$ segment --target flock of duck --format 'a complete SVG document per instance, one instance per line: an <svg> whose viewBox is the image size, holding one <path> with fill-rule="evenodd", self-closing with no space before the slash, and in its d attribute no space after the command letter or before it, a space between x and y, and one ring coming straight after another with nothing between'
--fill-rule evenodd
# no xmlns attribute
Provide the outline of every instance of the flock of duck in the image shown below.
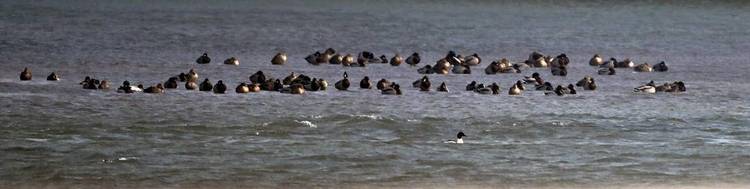
<svg viewBox="0 0 750 189"><path fill-rule="evenodd" d="M302 74L293 73L282 79L277 79L265 75L261 70L249 76L249 81L240 83L235 89L235 93L248 93L264 91L274 91L291 94L303 94L307 91L316 91L327 90L329 84L325 79L312 77ZM306 62L314 65L327 64L340 64L344 66L361 67L371 64L380 63L398 66L404 63L415 66L421 63L422 59L416 52L405 58L397 53L389 59L385 54L377 57L372 53L367 51L360 52L356 58L351 54L339 54L331 47L322 52L316 52L305 57ZM176 89L182 82L186 90L193 90L206 91L221 94L226 93L228 88L221 79L214 84L207 78L198 84L199 74L192 68L186 73L181 73L168 78L166 82L147 87L140 84L133 87L129 81L125 81L116 90L120 93L164 93L166 89ZM566 54L561 54L555 57L546 56L538 52L532 52L527 60L513 64L505 58L491 62L484 70L486 74L519 73L530 68L548 68L553 76L566 76L570 61ZM417 73L425 75L412 83L413 87L423 91L430 91L433 86L427 74L471 74L471 68L482 63L481 57L476 53L466 56L450 51L433 65L428 64L417 69ZM553 86L551 82L544 82L539 73L535 72L531 76L527 76L511 85L508 89L508 95L521 95L523 91L532 89L542 91L547 95L569 95L577 93L576 87L585 90L597 90L596 80L590 76L586 76L575 84ZM648 63L636 64L628 58L620 62L614 58L604 61L600 55L596 54L589 60L589 65L599 67L597 75L615 75L618 68L632 69L637 72L665 72L669 69L664 61L653 66ZM682 92L686 91L684 82L678 81L658 85L651 81L646 84L634 88L634 92L645 93L668 92ZM500 85L493 83L487 85L473 81L465 87L466 91L471 91L481 94L500 94ZM375 88L385 95L402 95L400 84L385 79L380 79L375 84ZM84 89L101 90L109 89L111 84L106 80L100 80L87 76L80 84ZM334 83L334 88L338 90L348 90L351 85L348 73L344 72L341 79ZM288 60L286 52L279 52L271 60L272 65L284 65ZM366 75L360 82L359 88L366 89L373 89L372 80ZM25 68L20 75L20 80L24 81L32 79L31 69ZM211 59L206 52L195 61L199 64L209 64ZM239 59L232 57L225 60L223 64L234 65L239 65ZM449 92L447 84L443 82L437 86L436 91L441 92ZM46 79L55 82L61 78L53 71Z"/></svg>

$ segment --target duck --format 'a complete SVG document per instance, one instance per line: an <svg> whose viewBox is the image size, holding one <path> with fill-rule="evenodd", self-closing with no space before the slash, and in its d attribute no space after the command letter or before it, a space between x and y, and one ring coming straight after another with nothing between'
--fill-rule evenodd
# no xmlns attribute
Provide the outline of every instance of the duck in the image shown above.
<svg viewBox="0 0 750 189"><path fill-rule="evenodd" d="M267 79L263 71L257 71L256 73L252 74L249 78L250 82L254 84L258 84L263 83L267 81Z"/></svg>
<svg viewBox="0 0 750 189"><path fill-rule="evenodd" d="M31 70L26 67L20 74L20 79L21 81L25 81L32 80L32 74Z"/></svg>
<svg viewBox="0 0 750 189"><path fill-rule="evenodd" d="M544 80L541 78L539 73L538 72L534 72L531 76L525 76L524 81L524 83L529 84L541 85L544 84Z"/></svg>
<svg viewBox="0 0 750 189"><path fill-rule="evenodd" d="M413 53L413 54L406 59L406 63L412 66L415 66L420 63L421 59L419 54L416 52Z"/></svg>
<svg viewBox="0 0 750 189"><path fill-rule="evenodd" d="M424 76L421 80L420 84L419 85L420 91L430 91L431 83L429 80L430 79L426 76Z"/></svg>
<svg viewBox="0 0 750 189"><path fill-rule="evenodd" d="M197 73L194 69L190 69L187 75L186 76L186 80L188 81L197 82L197 81L199 77Z"/></svg>
<svg viewBox="0 0 750 189"><path fill-rule="evenodd" d="M376 88L379 90L383 90L384 89L387 87L391 86L392 83L389 81L383 78L384 79L379 80L376 84Z"/></svg>
<svg viewBox="0 0 750 189"><path fill-rule="evenodd" d="M60 80L58 75L54 72L52 72L52 74L51 72L49 76L48 74L47 80L50 81L58 81Z"/></svg>
<svg viewBox="0 0 750 189"><path fill-rule="evenodd" d="M199 57L196 61L198 64L206 64L210 63L211 60L207 54L208 53L204 53L203 55Z"/></svg>
<svg viewBox="0 0 750 189"><path fill-rule="evenodd" d="M95 82L98 80L92 79L91 79L89 80L83 85L83 89L91 89L93 90L98 89L97 83L99 82Z"/></svg>
<svg viewBox="0 0 750 189"><path fill-rule="evenodd" d="M338 53L334 55L330 58L329 63L330 64L341 64L343 60L344 56Z"/></svg>
<svg viewBox="0 0 750 189"><path fill-rule="evenodd" d="M361 66L363 66L368 63L376 63L380 61L374 57L376 56L371 52L367 51L363 51L361 52L360 52L357 58L357 63Z"/></svg>
<svg viewBox="0 0 750 189"><path fill-rule="evenodd" d="M644 85L642 86L641 86L634 88L634 92L637 93L644 93L651 94L656 93L656 88L654 86L648 85Z"/></svg>
<svg viewBox="0 0 750 189"><path fill-rule="evenodd" d="M164 89L161 83L159 83L155 86L151 86L143 90L144 94L145 93L157 94L164 93Z"/></svg>
<svg viewBox="0 0 750 189"><path fill-rule="evenodd" d="M549 65L553 67L559 67L568 66L568 65L570 61L566 54L562 53L552 60Z"/></svg>
<svg viewBox="0 0 750 189"><path fill-rule="evenodd" d="M281 89L280 91L281 93L294 94L304 94L305 92L304 86L300 84L293 84L286 88Z"/></svg>
<svg viewBox="0 0 750 189"><path fill-rule="evenodd" d="M320 86L320 90L326 90L328 86L328 82L325 80L321 78L320 77L317 81L319 86Z"/></svg>
<svg viewBox="0 0 750 189"><path fill-rule="evenodd" d="M472 81L472 82L468 84L465 88L466 91L474 91L476 88L477 83L476 81Z"/></svg>
<svg viewBox="0 0 750 189"><path fill-rule="evenodd" d="M249 93L250 92L250 88L248 87L246 83L243 82L241 83L236 87L235 92L239 94Z"/></svg>
<svg viewBox="0 0 750 189"><path fill-rule="evenodd" d="M304 58L309 64L318 65L318 63L317 61L319 56L320 58L321 54L319 51L317 51L314 53L309 55Z"/></svg>
<svg viewBox="0 0 750 189"><path fill-rule="evenodd" d="M185 84L185 89L190 90L194 90L198 88L198 84L196 82L192 81L187 81Z"/></svg>
<svg viewBox="0 0 750 189"><path fill-rule="evenodd" d="M565 94L569 94L570 92L568 88L567 87L563 87L560 85L559 85L555 88L554 93L559 96L564 96ZM550 95L550 93L545 93L545 95Z"/></svg>
<svg viewBox="0 0 750 189"><path fill-rule="evenodd" d="M525 85L524 87L522 80L521 82L520 80L515 83L515 84L519 89L523 91L526 90Z"/></svg>
<svg viewBox="0 0 750 189"><path fill-rule="evenodd" d="M477 55L479 54L475 53L471 55L464 58L463 65L468 66L475 66L480 64L481 62L481 58Z"/></svg>
<svg viewBox="0 0 750 189"><path fill-rule="evenodd" d="M490 75L497 74L500 70L501 68L499 62L495 61L492 61L485 69L485 74Z"/></svg>
<svg viewBox="0 0 750 189"><path fill-rule="evenodd" d="M285 77L282 81L282 84L285 85L291 85L294 80L298 78L298 76L293 72L291 72L289 76Z"/></svg>
<svg viewBox="0 0 750 189"><path fill-rule="evenodd" d="M603 68L614 68L618 61L613 57L612 57L606 62L603 63L598 67Z"/></svg>
<svg viewBox="0 0 750 189"><path fill-rule="evenodd" d="M493 95L497 95L499 94L500 86L496 83L493 82L490 86L489 84L489 87Z"/></svg>
<svg viewBox="0 0 750 189"><path fill-rule="evenodd" d="M83 85L88 83L89 81L90 80L91 80L90 76L85 76L84 80L79 83L79 85Z"/></svg>
<svg viewBox="0 0 750 189"><path fill-rule="evenodd" d="M625 61L615 63L614 67L617 68L631 68L635 66L633 61L632 61L628 58L624 60Z"/></svg>
<svg viewBox="0 0 750 189"><path fill-rule="evenodd" d="M567 87L569 95L570 94L577 94L577 92L574 85L573 84L569 84Z"/></svg>
<svg viewBox="0 0 750 189"><path fill-rule="evenodd" d="M469 66L463 65L454 65L452 68L452 72L455 74L471 74L471 70Z"/></svg>
<svg viewBox="0 0 750 189"><path fill-rule="evenodd" d="M213 92L217 94L224 94L226 92L227 86L222 82L224 81L220 80L213 86Z"/></svg>
<svg viewBox="0 0 750 189"><path fill-rule="evenodd" d="M438 86L437 91L440 92L449 92L449 91L445 83L446 82L443 82Z"/></svg>
<svg viewBox="0 0 750 189"><path fill-rule="evenodd" d="M455 140L451 140L445 141L445 143L449 143L462 144L464 143L463 138L463 137L467 137L466 136L463 132L458 132L457 137Z"/></svg>
<svg viewBox="0 0 750 189"><path fill-rule="evenodd" d="M398 66L403 63L403 58L400 54L396 53L394 57L391 58L389 63L390 63L391 66Z"/></svg>
<svg viewBox="0 0 750 189"><path fill-rule="evenodd" d="M591 66L599 66L603 64L603 60L599 54L594 54L594 56L590 59L589 64Z"/></svg>
<svg viewBox="0 0 750 189"><path fill-rule="evenodd" d="M653 70L652 66L648 63L642 63L644 64L640 64L634 67L634 71L639 72L652 72Z"/></svg>
<svg viewBox="0 0 750 189"><path fill-rule="evenodd" d="M164 88L169 89L174 89L178 87L178 82L177 84L178 78L176 77L171 77L163 84Z"/></svg>
<svg viewBox="0 0 750 189"><path fill-rule="evenodd" d="M492 94L493 92L491 88L487 87L486 87L482 84L478 84L474 90L474 92L481 94Z"/></svg>
<svg viewBox="0 0 750 189"><path fill-rule="evenodd" d="M547 91L553 91L554 89L554 88L550 82L546 82L540 85L536 85L536 90Z"/></svg>
<svg viewBox="0 0 750 189"><path fill-rule="evenodd" d="M520 73L521 71L521 67L528 66L525 64L511 64L509 60L504 58L498 62L499 69L498 72L501 73Z"/></svg>
<svg viewBox="0 0 750 189"><path fill-rule="evenodd" d="M508 94L511 95L521 95L522 91L519 87L519 85L517 84L512 85L509 89Z"/></svg>
<svg viewBox="0 0 750 189"><path fill-rule="evenodd" d="M286 63L287 61L287 56L286 52L279 52L272 58L271 63L273 65L282 65Z"/></svg>
<svg viewBox="0 0 750 189"><path fill-rule="evenodd" d="M348 79L348 73L346 72L344 72L343 77L343 79L335 83L335 88L339 90L346 90L348 89L350 85L350 81Z"/></svg>
<svg viewBox="0 0 750 189"><path fill-rule="evenodd" d="M382 55L378 58L380 58L380 63L386 64L384 63L389 63L389 61L386 55Z"/></svg>
<svg viewBox="0 0 750 189"><path fill-rule="evenodd" d="M207 77L199 86L199 91L212 91L213 87L213 85L209 80Z"/></svg>
<svg viewBox="0 0 750 189"><path fill-rule="evenodd" d="M313 78L312 81L307 84L303 84L304 89L308 91L319 91L320 89L320 85L317 80L317 78Z"/></svg>
<svg viewBox="0 0 750 189"><path fill-rule="evenodd" d="M110 88L110 86L107 80L102 80L97 88L101 90L105 90Z"/></svg>
<svg viewBox="0 0 750 189"><path fill-rule="evenodd" d="M551 71L552 75L559 76L566 76L567 74L567 66L561 65L559 66L555 66L551 67Z"/></svg>
<svg viewBox="0 0 750 189"><path fill-rule="evenodd" d="M344 66L352 66L355 62L354 56L351 54L347 54L347 55L343 57L341 64Z"/></svg>
<svg viewBox="0 0 750 189"><path fill-rule="evenodd" d="M420 74L433 74L435 73L432 66L430 65L426 65L423 67L418 69L417 72Z"/></svg>
<svg viewBox="0 0 750 189"><path fill-rule="evenodd" d="M390 86L386 87L385 88L381 90L381 94L386 95L402 95L402 93L400 89L400 85L394 83Z"/></svg>
<svg viewBox="0 0 750 189"><path fill-rule="evenodd" d="M327 48L323 53L316 57L316 65L325 63L329 63L331 58L336 54L336 52L335 50L331 48Z"/></svg>
<svg viewBox="0 0 750 189"><path fill-rule="evenodd" d="M254 84L249 84L247 85L248 89L248 92L257 92L261 91L260 84L256 84L258 83Z"/></svg>
<svg viewBox="0 0 750 189"><path fill-rule="evenodd" d="M615 69L612 67L607 67L599 69L597 73L600 75L615 75L616 73Z"/></svg>
<svg viewBox="0 0 750 189"><path fill-rule="evenodd" d="M239 60L235 57L231 57L227 59L224 62L224 64L229 65L239 65Z"/></svg>
<svg viewBox="0 0 750 189"><path fill-rule="evenodd" d="M187 74L186 74L183 72L181 73L180 74L175 77L177 77L179 82L186 82L187 80Z"/></svg>
<svg viewBox="0 0 750 189"><path fill-rule="evenodd" d="M664 72L668 71L668 67L664 61L661 61L661 62L653 66L653 70L657 72Z"/></svg>
<svg viewBox="0 0 750 189"><path fill-rule="evenodd" d="M532 67L547 67L548 65L547 58L542 54L538 52L534 51L529 56L529 58L530 59L526 60L526 64Z"/></svg>
<svg viewBox="0 0 750 189"><path fill-rule="evenodd" d="M446 55L443 60L450 64L446 64L446 67L450 65L462 65L463 63L463 58L459 55L454 51L450 50Z"/></svg>
<svg viewBox="0 0 750 189"><path fill-rule="evenodd" d="M576 86L583 87L585 91L586 90L596 90L597 86L595 82L593 77L587 76L580 80L576 83Z"/></svg>
<svg viewBox="0 0 750 189"><path fill-rule="evenodd" d="M372 87L370 80L368 76L365 76L360 82L360 88L363 89L371 89Z"/></svg>
<svg viewBox="0 0 750 189"><path fill-rule="evenodd" d="M117 92L120 93L129 93L140 92L140 88L135 87L130 85L129 80L128 82L127 80L123 82L123 85L118 88Z"/></svg>

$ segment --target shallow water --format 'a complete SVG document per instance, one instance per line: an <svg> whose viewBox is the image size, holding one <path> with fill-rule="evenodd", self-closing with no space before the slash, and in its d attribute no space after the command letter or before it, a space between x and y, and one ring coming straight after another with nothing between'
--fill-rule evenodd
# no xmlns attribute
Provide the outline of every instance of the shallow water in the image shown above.
<svg viewBox="0 0 750 189"><path fill-rule="evenodd" d="M92 186L115 187L189 187L193 186L286 187L444 187L449 186L520 187L615 185L691 185L697 183L746 183L750 178L750 113L747 54L750 44L748 2L640 2L608 4L612 2L513 2L471 1L458 4L446 1L375 1L359 2L337 1L187 2L13 1L0 4L0 95L0 184L4 187L75 187ZM202 78L225 81L232 88L258 70L280 79L293 71L336 82L346 70L355 83L365 76L393 80L403 85L404 96L381 96L377 90L363 90L310 92L300 96L266 92L244 95L231 93L221 95L181 89L169 90L163 95L133 94L83 90L77 83L86 75L111 81L114 88L124 80L147 85L155 84L194 67ZM381 54L421 52L424 62L433 63L450 49L463 54L479 53L485 61L470 75L429 75L435 85L446 81L451 93L421 92L410 87L411 82L421 77L415 67L374 64L364 68L349 68L333 65L312 66L303 61L305 55L329 47L351 54L366 50ZM482 71L489 61L503 57L520 62L534 50L551 55L566 53L573 62L567 77L551 76L548 69L532 69L520 74L485 75ZM598 91L582 91L576 96L552 97L537 91L527 91L521 96L509 96L504 92L515 81L535 71L554 84L570 84L589 74L597 78ZM621 68L616 76L598 76L587 60L595 53L620 59L629 57L637 63L667 60L671 69L665 73L637 73ZM686 81L688 91L682 94L633 95L632 88L651 80L659 83L680 80ZM500 96L479 95L461 90L472 80L487 83L497 82L504 91ZM273 66L268 62L279 49L288 52L291 60L284 66ZM467 145L451 145L441 142L465 131ZM18 73L26 66L34 71L34 81L18 82ZM206 50L214 60L208 65L195 65L195 59ZM231 55L240 58L241 66L227 66L219 63ZM59 82L43 81L52 70L63 77Z"/></svg>

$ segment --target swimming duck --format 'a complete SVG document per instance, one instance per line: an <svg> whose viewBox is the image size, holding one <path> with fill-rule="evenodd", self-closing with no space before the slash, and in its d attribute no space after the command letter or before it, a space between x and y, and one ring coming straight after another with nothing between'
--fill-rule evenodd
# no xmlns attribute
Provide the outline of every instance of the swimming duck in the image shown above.
<svg viewBox="0 0 750 189"><path fill-rule="evenodd" d="M339 55L338 53L334 55L330 58L329 63L330 64L341 64L343 61L344 56L340 54Z"/></svg>
<svg viewBox="0 0 750 189"><path fill-rule="evenodd" d="M303 84L304 89L307 91L319 91L320 89L320 85L317 80L317 78L313 78L311 82L307 84Z"/></svg>
<svg viewBox="0 0 750 189"><path fill-rule="evenodd" d="M419 74L434 74L434 71L432 66L430 65L425 65L424 67L420 68L417 70Z"/></svg>
<svg viewBox="0 0 750 189"><path fill-rule="evenodd" d="M272 65L282 65L286 63L287 59L287 54L284 52L279 52L273 57L271 61Z"/></svg>
<svg viewBox="0 0 750 189"><path fill-rule="evenodd" d="M547 67L548 65L547 58L542 54L538 52L534 51L529 56L529 58L530 59L526 60L526 64L532 67Z"/></svg>
<svg viewBox="0 0 750 189"><path fill-rule="evenodd" d="M567 66L561 65L559 66L555 66L551 67L551 71L552 75L559 76L566 76L567 74Z"/></svg>
<svg viewBox="0 0 750 189"><path fill-rule="evenodd" d="M463 63L463 57L462 57L453 51L451 49L446 55L443 60L444 60L451 65L462 65Z"/></svg>
<svg viewBox="0 0 750 189"><path fill-rule="evenodd" d="M554 89L554 93L559 96L564 96L564 95L569 93L569 89L565 87L563 87L560 85L559 85ZM552 93L545 93L545 95L549 95Z"/></svg>
<svg viewBox="0 0 750 189"><path fill-rule="evenodd" d="M493 92L491 88L487 87L486 87L482 84L478 84L474 90L474 92L481 94L492 94Z"/></svg>
<svg viewBox="0 0 750 189"><path fill-rule="evenodd" d="M542 85L544 84L544 80L541 78L539 73L535 72L531 75L533 76L525 76L524 81L525 84L529 84Z"/></svg>
<svg viewBox="0 0 750 189"><path fill-rule="evenodd" d="M89 81L90 80L91 80L90 76L85 76L84 80L79 83L79 85L83 85L88 83Z"/></svg>
<svg viewBox="0 0 750 189"><path fill-rule="evenodd" d="M599 66L603 64L603 59L599 56L601 55L595 54L590 60L589 62L590 66Z"/></svg>
<svg viewBox="0 0 750 189"><path fill-rule="evenodd" d="M546 82L541 85L536 85L536 90L549 91L555 90L554 89L554 88L550 82Z"/></svg>
<svg viewBox="0 0 750 189"><path fill-rule="evenodd" d="M179 82L186 82L187 80L187 73L186 75L183 71L183 73L181 73L178 75L177 76Z"/></svg>
<svg viewBox="0 0 750 189"><path fill-rule="evenodd" d="M454 65L452 69L452 72L455 74L471 74L471 70L469 66L463 65Z"/></svg>
<svg viewBox="0 0 750 189"><path fill-rule="evenodd" d="M597 86L593 78L589 76L585 76L583 79L579 80L576 84L576 86L583 87L585 91L586 90L596 90Z"/></svg>
<svg viewBox="0 0 750 189"><path fill-rule="evenodd" d="M500 86L496 83L493 82L490 86L489 84L489 87L493 95L497 95L499 94Z"/></svg>
<svg viewBox="0 0 750 189"><path fill-rule="evenodd" d="M522 80L521 82L520 80L515 83L515 84L519 89L523 91L526 90L525 85L524 87Z"/></svg>
<svg viewBox="0 0 750 189"><path fill-rule="evenodd" d="M289 85L291 84L293 80L297 79L298 75L297 77L294 72L291 72L289 76L285 77L282 81L282 84L285 85Z"/></svg>
<svg viewBox="0 0 750 189"><path fill-rule="evenodd" d="M128 82L127 80L123 82L123 85L118 88L117 92L120 93L133 93L139 91L140 89L136 87L130 85L129 80Z"/></svg>
<svg viewBox="0 0 750 189"><path fill-rule="evenodd" d="M207 53L204 53L203 55L199 57L196 61L198 64L206 64L210 63L211 59L208 57Z"/></svg>
<svg viewBox="0 0 750 189"><path fill-rule="evenodd" d="M614 65L618 63L618 61L613 57L610 58L610 59L599 66L601 68L613 68L616 66Z"/></svg>
<svg viewBox="0 0 750 189"><path fill-rule="evenodd" d="M92 90L98 89L97 83L95 79L89 79L91 80L87 80L89 81L83 85L83 89L94 89Z"/></svg>
<svg viewBox="0 0 750 189"><path fill-rule="evenodd" d="M438 92L449 92L449 91L445 83L446 82L442 82L437 89Z"/></svg>
<svg viewBox="0 0 750 189"><path fill-rule="evenodd" d="M25 68L24 69L20 74L20 80L23 81L31 80L32 78L32 74L30 70L31 69Z"/></svg>
<svg viewBox="0 0 750 189"><path fill-rule="evenodd" d="M110 86L107 80L102 80L97 88L101 90L105 90L110 88Z"/></svg>
<svg viewBox="0 0 750 189"><path fill-rule="evenodd" d="M652 72L653 70L653 69L650 64L646 63L642 63L644 64L640 64L634 67L634 71L639 72Z"/></svg>
<svg viewBox="0 0 750 189"><path fill-rule="evenodd" d="M577 92L573 84L569 84L567 87L569 95L570 94L577 94Z"/></svg>
<svg viewBox="0 0 750 189"><path fill-rule="evenodd" d="M387 58L387 56L383 55L382 55L378 58L380 58L380 63L383 63L384 64L389 62Z"/></svg>
<svg viewBox="0 0 750 189"><path fill-rule="evenodd" d="M320 58L321 54L318 50L317 52L316 52L305 57L305 60L309 63L314 65L318 65L319 63L317 61L319 56Z"/></svg>
<svg viewBox="0 0 750 189"><path fill-rule="evenodd" d="M472 82L468 84L465 88L466 91L474 91L476 88L477 83L476 81L472 81Z"/></svg>
<svg viewBox="0 0 750 189"><path fill-rule="evenodd" d="M267 81L267 79L265 75L262 71L257 71L257 72L250 76L249 79L252 82L250 83L258 84L263 83Z"/></svg>
<svg viewBox="0 0 750 189"><path fill-rule="evenodd" d="M164 88L170 89L174 89L178 87L178 83L177 82L178 78L176 77L171 77L163 84Z"/></svg>
<svg viewBox="0 0 750 189"><path fill-rule="evenodd" d="M566 66L568 65L570 61L566 54L562 53L552 60L549 65L553 67L561 67Z"/></svg>
<svg viewBox="0 0 750 189"><path fill-rule="evenodd" d="M392 83L389 81L383 78L384 79L379 80L376 84L376 88L379 90L383 90L387 87L391 86Z"/></svg>
<svg viewBox="0 0 750 189"><path fill-rule="evenodd" d="M390 59L390 65L394 66L398 66L403 63L403 57L401 57L401 55L397 53L398 54L394 54L396 55Z"/></svg>
<svg viewBox="0 0 750 189"><path fill-rule="evenodd" d="M290 86L291 90L291 94L304 94L305 92L305 91L304 87L300 84L295 84Z"/></svg>
<svg viewBox="0 0 750 189"><path fill-rule="evenodd" d="M664 72L668 71L668 68L665 62L663 61L661 61L661 62L653 66L653 70L657 72Z"/></svg>
<svg viewBox="0 0 750 189"><path fill-rule="evenodd" d="M187 81L197 82L197 80L199 77L197 73L194 69L190 69L187 75L186 76Z"/></svg>
<svg viewBox="0 0 750 189"><path fill-rule="evenodd" d="M625 61L615 63L615 68L631 68L635 66L634 62L632 61L628 58L624 60Z"/></svg>
<svg viewBox="0 0 750 189"><path fill-rule="evenodd" d="M321 78L320 78L316 81L318 81L318 85L320 86L320 90L326 90L328 86L328 82L325 80Z"/></svg>
<svg viewBox="0 0 750 189"><path fill-rule="evenodd" d="M224 81L220 80L213 86L213 92L217 94L224 94L226 92L227 86L222 82Z"/></svg>
<svg viewBox="0 0 750 189"><path fill-rule="evenodd" d="M607 67L599 69L597 73L600 75L615 75L616 73L615 69L612 67Z"/></svg>
<svg viewBox="0 0 750 189"><path fill-rule="evenodd" d="M368 76L365 76L360 82L360 88L365 89L370 89L372 88L371 83Z"/></svg>
<svg viewBox="0 0 750 189"><path fill-rule="evenodd" d="M508 94L511 95L521 95L522 91L519 87L519 85L517 84L512 85L509 89Z"/></svg>
<svg viewBox="0 0 750 189"><path fill-rule="evenodd" d="M207 77L199 86L199 91L212 91L213 87L213 85L209 80Z"/></svg>
<svg viewBox="0 0 750 189"><path fill-rule="evenodd" d="M501 69L500 66L499 62L495 61L492 61L484 70L486 74L490 75L498 73L500 70Z"/></svg>
<svg viewBox="0 0 750 189"><path fill-rule="evenodd" d="M235 92L241 94L245 93L249 93L250 89L247 85L247 84L243 82L244 83L241 83L237 86L235 91L237 91Z"/></svg>
<svg viewBox="0 0 750 189"><path fill-rule="evenodd" d="M341 63L344 66L352 66L355 62L354 56L351 54L347 54L347 55L343 57L343 59Z"/></svg>
<svg viewBox="0 0 750 189"><path fill-rule="evenodd" d="M463 137L467 137L466 136L463 132L459 132L457 135L457 139L453 140L449 140L444 143L451 143L462 144L464 143L463 138Z"/></svg>
<svg viewBox="0 0 750 189"><path fill-rule="evenodd" d="M361 52L360 52L357 58L357 62L360 66L364 66L367 63L375 63L379 62L379 60L375 58L374 54L368 51L363 51Z"/></svg>
<svg viewBox="0 0 750 189"><path fill-rule="evenodd" d="M426 76L424 76L421 81L419 87L421 91L430 91L431 83L429 80L430 79Z"/></svg>
<svg viewBox="0 0 750 189"><path fill-rule="evenodd" d="M463 65L468 66L475 66L480 64L481 62L481 58L477 55L479 54L475 53L471 55L464 58Z"/></svg>
<svg viewBox="0 0 750 189"><path fill-rule="evenodd" d="M634 88L634 92L639 93L646 93L651 94L656 92L656 88L654 86L648 85L644 85L642 86L641 86Z"/></svg>
<svg viewBox="0 0 750 189"><path fill-rule="evenodd" d="M159 83L155 86L151 86L143 90L144 93L150 93L155 94L160 93L164 93L164 89L161 83Z"/></svg>
<svg viewBox="0 0 750 189"><path fill-rule="evenodd" d="M192 81L187 81L185 84L185 88L188 90L194 90L198 88L198 84L196 82Z"/></svg>
<svg viewBox="0 0 750 189"><path fill-rule="evenodd" d="M339 90L346 90L348 89L350 85L350 81L348 79L348 73L346 72L344 72L343 77L343 79L335 83L335 88Z"/></svg>
<svg viewBox="0 0 750 189"><path fill-rule="evenodd" d="M257 84L258 83L254 84L251 84L247 85L248 89L248 92L259 92L261 90L260 85L261 84Z"/></svg>
<svg viewBox="0 0 750 189"><path fill-rule="evenodd" d="M227 59L224 62L224 64L229 65L239 65L239 60L235 57L231 57Z"/></svg>
<svg viewBox="0 0 750 189"><path fill-rule="evenodd" d="M49 76L48 74L47 80L50 81L58 81L59 79L58 75L54 72L52 72Z"/></svg>
<svg viewBox="0 0 750 189"><path fill-rule="evenodd" d="M390 86L386 87L385 88L381 90L381 94L386 95L401 95L402 93L400 89L400 85L394 83Z"/></svg>
<svg viewBox="0 0 750 189"><path fill-rule="evenodd" d="M330 48L329 48L324 51L325 52L316 57L316 65L319 64L325 63L329 63L331 58L332 58L335 53L336 55L336 51L334 49Z"/></svg>
<svg viewBox="0 0 750 189"><path fill-rule="evenodd" d="M419 54L416 52L413 53L413 54L406 59L406 63L412 66L414 66L420 63L421 59Z"/></svg>

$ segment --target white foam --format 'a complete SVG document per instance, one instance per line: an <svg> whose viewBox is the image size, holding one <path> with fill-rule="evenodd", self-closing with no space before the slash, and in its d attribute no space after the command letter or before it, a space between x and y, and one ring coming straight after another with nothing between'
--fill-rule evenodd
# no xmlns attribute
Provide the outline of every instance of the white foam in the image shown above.
<svg viewBox="0 0 750 189"><path fill-rule="evenodd" d="M317 128L317 125L313 124L312 122L303 120L304 121L299 121L295 120L295 122L299 123L311 128Z"/></svg>

